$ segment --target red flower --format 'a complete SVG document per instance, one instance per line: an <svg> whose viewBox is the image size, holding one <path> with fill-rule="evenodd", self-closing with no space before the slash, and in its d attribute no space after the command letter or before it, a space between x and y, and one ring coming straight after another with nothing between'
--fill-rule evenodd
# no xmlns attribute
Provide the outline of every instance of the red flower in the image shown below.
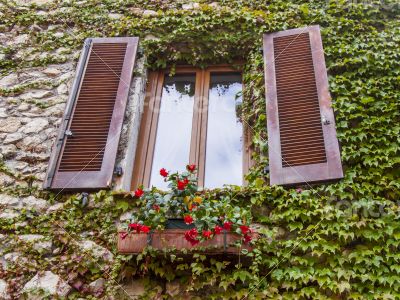
<svg viewBox="0 0 400 300"><path fill-rule="evenodd" d="M177 186L178 190L184 190L187 184L188 183L184 180L182 181L178 180L177 182Z"/></svg>
<svg viewBox="0 0 400 300"><path fill-rule="evenodd" d="M251 242L252 238L251 235L249 235L245 234L243 239L244 243L249 244L247 243Z"/></svg>
<svg viewBox="0 0 400 300"><path fill-rule="evenodd" d="M194 164L190 164L192 165L187 165L186 167L188 171L193 172L196 170L196 165Z"/></svg>
<svg viewBox="0 0 400 300"><path fill-rule="evenodd" d="M190 242L192 246L193 246L199 243L199 240L197 239L198 233L196 228L194 228L185 232L185 239L189 242Z"/></svg>
<svg viewBox="0 0 400 300"><path fill-rule="evenodd" d="M230 231L233 223L231 222L224 222L223 227L226 231Z"/></svg>
<svg viewBox="0 0 400 300"><path fill-rule="evenodd" d="M161 168L163 169L160 169L160 175L163 177L167 177L169 173L168 172L165 168Z"/></svg>
<svg viewBox="0 0 400 300"><path fill-rule="evenodd" d="M242 234L246 235L250 230L248 226L243 225L241 226L240 227Z"/></svg>
<svg viewBox="0 0 400 300"><path fill-rule="evenodd" d="M136 197L140 198L144 193L144 191L142 189L138 188L134 193L135 197Z"/></svg>
<svg viewBox="0 0 400 300"><path fill-rule="evenodd" d="M136 230L139 224L135 223L131 223L127 226L131 229L132 229Z"/></svg>
<svg viewBox="0 0 400 300"><path fill-rule="evenodd" d="M156 204L154 204L153 207L154 211L155 209L157 213L158 212L160 211L160 206Z"/></svg>
<svg viewBox="0 0 400 300"><path fill-rule="evenodd" d="M189 208L189 211L192 211L197 209L197 205L196 204L192 204Z"/></svg>
<svg viewBox="0 0 400 300"><path fill-rule="evenodd" d="M131 223L127 226L131 229L134 230L138 233L140 232L142 225L137 223Z"/></svg>
<svg viewBox="0 0 400 300"><path fill-rule="evenodd" d="M189 182L189 181L186 177L183 181L186 186Z"/></svg>
<svg viewBox="0 0 400 300"><path fill-rule="evenodd" d="M120 232L120 236L123 241L128 235L128 233L126 232Z"/></svg>
<svg viewBox="0 0 400 300"><path fill-rule="evenodd" d="M223 228L220 226L216 225L214 228L214 233L216 234L220 234L222 232Z"/></svg>
<svg viewBox="0 0 400 300"><path fill-rule="evenodd" d="M150 226L142 225L140 229L140 231L144 233L148 233L149 232L151 228L149 227Z"/></svg>
<svg viewBox="0 0 400 300"><path fill-rule="evenodd" d="M203 230L202 234L204 238L205 237L207 239L211 238L212 232L213 231L207 230Z"/></svg>
<svg viewBox="0 0 400 300"><path fill-rule="evenodd" d="M194 223L193 222L193 219L191 215L185 215L184 218L184 222L189 225L190 224Z"/></svg>

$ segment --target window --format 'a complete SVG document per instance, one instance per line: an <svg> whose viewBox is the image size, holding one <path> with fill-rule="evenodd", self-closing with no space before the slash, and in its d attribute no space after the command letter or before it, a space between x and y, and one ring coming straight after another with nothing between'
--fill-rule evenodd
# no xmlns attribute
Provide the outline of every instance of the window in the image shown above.
<svg viewBox="0 0 400 300"><path fill-rule="evenodd" d="M167 189L166 185L159 173L161 167L171 171L184 171L187 162L198 165L199 185L208 188L218 188L226 184L243 185L243 175L247 172L249 163L248 135L246 128L241 121L240 115L242 100L241 95L242 89L241 72L232 68L224 66L218 66L205 69L198 69L190 67L178 67L174 76L170 76L168 70L150 72L147 94L136 156L132 185L132 189L142 184L146 187L154 186L161 189Z"/></svg>
<svg viewBox="0 0 400 300"><path fill-rule="evenodd" d="M53 148L43 187L52 190L87 191L120 187L125 190L140 185L166 188L158 174L159 168L164 167L172 171L183 170L187 161L199 167L199 185L210 188L220 187L224 184L240 184L249 166L250 158L248 129L240 121L241 99L240 94L242 86L240 72L226 66L197 69L189 67L180 67L172 78L167 71L150 72L146 102L136 154L128 147L123 163L115 169L119 138L124 121L123 117L129 94L127 83L131 81L139 41L138 37L114 37L110 38L88 38L82 50L75 77L56 141ZM263 51L265 72L270 185L292 185L333 181L343 178L343 171L338 143L319 25L263 34ZM131 148L136 142L136 134L132 134L129 139ZM128 128L134 127L136 121L131 119ZM121 173L122 166L130 168Z"/></svg>

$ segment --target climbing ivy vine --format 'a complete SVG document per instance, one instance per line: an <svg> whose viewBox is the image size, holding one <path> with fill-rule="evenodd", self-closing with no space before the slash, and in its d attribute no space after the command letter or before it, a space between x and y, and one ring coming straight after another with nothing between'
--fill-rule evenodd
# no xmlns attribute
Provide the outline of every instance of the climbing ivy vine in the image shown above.
<svg viewBox="0 0 400 300"><path fill-rule="evenodd" d="M65 278L72 273L86 283L103 276L109 279L103 296L118 292L118 282L127 278L143 278L147 288L146 298L154 297L166 281L178 280L186 290L175 297L184 299L188 293L194 297L212 299L370 299L400 299L400 53L400 7L396 1L267 1L244 0L212 2L203 1L190 9L182 9L183 1L141 0L116 1L106 0L79 1L58 1L42 6L18 6L14 2L2 0L1 31L30 35L30 49L22 49L17 45L2 45L1 74L7 74L19 70L77 59L85 37L102 36L139 36L148 67L152 69L183 63L202 67L210 64L231 63L240 60L245 61L243 121L250 125L253 142L255 164L248 176L249 186L235 189L235 205L253 205L253 219L262 226L261 232L266 237L257 241L254 252L242 253L239 261L196 254L189 259L176 256L173 252L160 254L148 249L138 257L117 255L115 241L117 220L120 215L138 205L130 194L102 191L90 196L90 205L83 207L80 195L62 195L65 206L61 212L44 215L23 214L17 221L26 225L17 228L14 221L0 221L1 233L8 234L9 239L24 233L47 234L57 245L59 252L48 258L39 252L26 249L27 263L0 274L5 278L15 280L15 291L24 276L38 269L58 269ZM260 50L262 33L310 25L318 23L321 27L345 175L344 179L336 183L289 189L268 185L268 175L263 170L268 163L263 62ZM93 240L111 250L116 256L112 263L99 265L94 259L79 255L79 247L73 241L88 232ZM2 193L23 195L38 194L53 201L55 195L22 186L11 189L1 187ZM17 94L28 88L23 86L13 90L1 89L2 95ZM94 297L81 290L71 294L71 298ZM233 191L218 189L213 197ZM109 13L118 14L118 18L110 18Z"/></svg>

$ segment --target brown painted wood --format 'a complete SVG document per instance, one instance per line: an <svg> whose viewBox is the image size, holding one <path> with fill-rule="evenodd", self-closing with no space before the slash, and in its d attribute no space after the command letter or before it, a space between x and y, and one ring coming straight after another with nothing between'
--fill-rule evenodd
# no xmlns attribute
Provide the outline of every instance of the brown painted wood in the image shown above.
<svg viewBox="0 0 400 300"><path fill-rule="evenodd" d="M202 77L203 84L202 85L202 108L200 112L200 131L199 142L198 171L198 183L200 187L204 187L205 177L206 150L207 135L208 115L209 92L210 82L210 71L208 70L205 72L203 72Z"/></svg>
<svg viewBox="0 0 400 300"><path fill-rule="evenodd" d="M153 159L156 139L158 122L158 118L161 104L162 91L164 82L164 76L163 72L159 71L158 74L158 78L156 83L156 87L155 96L151 101L153 102L150 123L148 124L149 128L149 134L144 138L148 138L148 145L146 155L144 171L143 178L143 185L147 187L150 185L150 179Z"/></svg>
<svg viewBox="0 0 400 300"><path fill-rule="evenodd" d="M192 132L190 152L190 156L189 163L194 164L198 167L199 165L200 146L201 129L202 131L201 120L201 115L203 108L203 98L204 100L203 91L203 86L204 82L203 78L204 74L204 70L195 69L196 74L195 95L195 100L193 116L192 128Z"/></svg>
<svg viewBox="0 0 400 300"><path fill-rule="evenodd" d="M240 255L240 248L233 246L234 242L241 240L241 236L234 233L226 233L226 244L227 246L224 250L224 234L215 235L212 239L203 242L193 246L185 239L184 234L187 231L183 229L165 229L167 230L154 232L150 239L149 234L138 233L140 234L132 233L130 234L123 240L120 235L123 231L118 234L117 244L118 252L125 254L140 254L148 245L158 250L169 249L173 249L180 251L185 249L190 250L194 250L202 248L206 248L203 252L210 254L219 254L223 253ZM250 251L254 248L252 246L243 244L241 248ZM257 238L258 234L253 234L253 239Z"/></svg>
<svg viewBox="0 0 400 300"><path fill-rule="evenodd" d="M264 51L267 117L270 175L270 185L290 185L336 180L343 177L338 140L336 136L335 121L328 86L327 74L319 26L311 26L303 28L288 30L264 35L263 40ZM328 120L330 124L324 124L324 120Z"/></svg>
<svg viewBox="0 0 400 300"><path fill-rule="evenodd" d="M159 78L160 72L156 72L152 71L154 72L149 72L147 86L147 91L145 99L144 104L143 114L141 120L141 124L135 158L134 167L135 170L132 177L131 189L134 190L141 185L144 181L144 176L146 165L146 158L150 141L149 139L152 119L153 116L152 113L154 111L155 97L152 95L156 95L157 91L157 85Z"/></svg>
<svg viewBox="0 0 400 300"><path fill-rule="evenodd" d="M54 177L48 177L45 183L45 187L55 190L91 190L111 187L111 183L122 124L134 66L138 43L138 37L120 37L116 38L97 38L91 39L89 54L85 62L81 61L78 67L83 69L83 77L75 79L74 86L79 92L75 96L71 96L68 103L73 103L72 115L64 115L58 140L62 143L61 150L57 152L57 145L54 147L49 169L55 168ZM73 136L65 136L65 130L71 131Z"/></svg>

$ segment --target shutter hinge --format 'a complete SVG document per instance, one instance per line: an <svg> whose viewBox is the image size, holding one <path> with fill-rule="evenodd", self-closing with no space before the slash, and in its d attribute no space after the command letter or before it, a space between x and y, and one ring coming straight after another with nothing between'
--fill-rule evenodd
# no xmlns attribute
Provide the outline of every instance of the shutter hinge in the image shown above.
<svg viewBox="0 0 400 300"><path fill-rule="evenodd" d="M66 130L65 132L65 136L69 137L73 137L73 132L70 130Z"/></svg>
<svg viewBox="0 0 400 300"><path fill-rule="evenodd" d="M330 125L331 123L324 115L322 118L322 124L325 125Z"/></svg>
<svg viewBox="0 0 400 300"><path fill-rule="evenodd" d="M82 194L81 192L81 203L82 207L86 207L87 206L89 201L88 202L88 198L89 194L87 192L83 192Z"/></svg>
<svg viewBox="0 0 400 300"><path fill-rule="evenodd" d="M119 177L123 175L123 170L121 166L117 166L117 168L116 166L113 173L115 173L113 174Z"/></svg>
<svg viewBox="0 0 400 300"><path fill-rule="evenodd" d="M139 57L143 57L144 53L144 49L142 47L138 47L137 52L137 53Z"/></svg>
<svg viewBox="0 0 400 300"><path fill-rule="evenodd" d="M90 47L92 40L91 38L87 38L84 43L84 47L87 49Z"/></svg>
<svg viewBox="0 0 400 300"><path fill-rule="evenodd" d="M266 167L265 165L263 172L264 170L264 174L269 174L270 172L270 168L268 164Z"/></svg>

